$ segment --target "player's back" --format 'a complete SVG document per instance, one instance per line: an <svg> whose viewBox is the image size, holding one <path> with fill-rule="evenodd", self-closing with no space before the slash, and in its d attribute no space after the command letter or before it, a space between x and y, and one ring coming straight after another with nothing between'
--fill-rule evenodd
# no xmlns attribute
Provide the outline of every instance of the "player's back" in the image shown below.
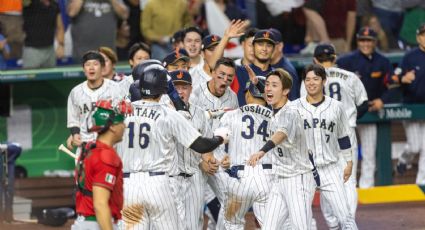
<svg viewBox="0 0 425 230"><path fill-rule="evenodd" d="M356 127L357 111L357 106L361 105L363 101L367 100L367 94L364 86L360 79L354 73L335 67L329 67L331 68L326 68L327 76L325 88L325 94L332 98L341 102L345 112L349 120L350 127Z"/></svg>
<svg viewBox="0 0 425 230"><path fill-rule="evenodd" d="M269 138L269 129L268 131L269 124L272 114L271 110L261 105L255 104L247 104L235 110L227 112L220 120L220 126L229 128L232 133L228 145L228 152L233 165L243 165L248 160L250 156L261 148ZM261 159L260 164L270 164L272 159L267 155Z"/></svg>
<svg viewBox="0 0 425 230"><path fill-rule="evenodd" d="M125 124L127 128L123 136L123 140L119 145L118 151L123 163L123 168L124 172L136 172L140 171L159 172L169 172L171 168L171 164L176 150L176 142L178 141L187 147L200 135L185 119L184 117L177 112L166 105L159 102L137 101L132 103L133 107L133 114L126 117Z"/></svg>

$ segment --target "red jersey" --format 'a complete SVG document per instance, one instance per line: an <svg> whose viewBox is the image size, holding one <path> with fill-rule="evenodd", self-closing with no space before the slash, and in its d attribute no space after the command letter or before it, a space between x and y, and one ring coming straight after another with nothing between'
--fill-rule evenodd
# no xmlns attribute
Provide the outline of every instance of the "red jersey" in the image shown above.
<svg viewBox="0 0 425 230"><path fill-rule="evenodd" d="M121 219L121 212L123 205L123 183L122 162L121 160L113 148L101 142L96 141L96 148L91 149L84 161L84 169L79 178L78 178L78 173L76 173L76 180L80 180L79 183L84 186L85 189L91 192L93 191L93 186L101 186L111 191L111 194L109 202L109 206L111 210L112 217L116 219ZM95 214L93 203L93 198L82 194L81 191L77 191L76 198L76 209L78 214L85 216L94 216Z"/></svg>

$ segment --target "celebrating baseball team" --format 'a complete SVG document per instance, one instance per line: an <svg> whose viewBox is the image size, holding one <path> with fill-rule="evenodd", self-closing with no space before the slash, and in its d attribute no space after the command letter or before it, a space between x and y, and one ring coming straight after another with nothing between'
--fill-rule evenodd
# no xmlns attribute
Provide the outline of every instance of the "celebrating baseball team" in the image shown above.
<svg viewBox="0 0 425 230"><path fill-rule="evenodd" d="M208 217L208 229L244 229L246 212L252 210L261 229L317 229L312 213L312 203L316 190L320 193L321 209L329 229L357 229L355 218L357 204L356 177L357 159L356 120L368 111L368 96L364 84L355 73L336 67L336 51L332 44L320 44L315 48L312 64L308 65L300 77L282 52L282 35L275 29L244 31L244 20L232 21L222 37L211 35L204 37L196 26L181 30L182 39L174 44L175 49L161 61L150 59L149 47L143 43L137 43L130 48L129 61L132 71L131 75L115 77L111 80L102 77L102 72L109 59L102 51L87 51L83 57L82 66L87 80L73 88L68 97L67 127L72 132L67 142L69 150L77 146L76 173L76 208L78 217L72 227L73 230L88 229L204 229L204 215ZM222 55L230 39L240 37L244 51L244 58L235 61ZM370 28L362 28L357 34L358 42L373 41L377 37Z"/></svg>

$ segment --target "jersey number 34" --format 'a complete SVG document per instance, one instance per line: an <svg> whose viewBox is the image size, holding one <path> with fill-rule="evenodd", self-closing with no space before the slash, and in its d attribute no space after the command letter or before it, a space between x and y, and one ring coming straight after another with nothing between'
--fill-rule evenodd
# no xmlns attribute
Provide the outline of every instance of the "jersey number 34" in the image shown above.
<svg viewBox="0 0 425 230"><path fill-rule="evenodd" d="M254 124L254 120L252 116L248 115L244 115L242 118L242 122L247 125L246 129L242 131L241 132L241 136L246 139L252 139L254 136L254 129L255 125ZM270 136L269 135L267 131L268 122L265 120L263 120L256 131L257 134L263 136L263 141L266 141L266 138Z"/></svg>

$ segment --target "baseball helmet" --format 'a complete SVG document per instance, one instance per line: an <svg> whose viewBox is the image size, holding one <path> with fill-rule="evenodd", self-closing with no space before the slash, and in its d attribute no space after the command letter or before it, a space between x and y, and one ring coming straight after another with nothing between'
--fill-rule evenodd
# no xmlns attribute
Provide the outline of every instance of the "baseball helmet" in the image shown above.
<svg viewBox="0 0 425 230"><path fill-rule="evenodd" d="M256 98L264 99L263 96L264 92L264 88L260 87L263 85L264 85L264 80L259 80L259 84L258 82L257 85L255 85L249 81L247 84L246 88L245 90L250 92L251 95Z"/></svg>
<svg viewBox="0 0 425 230"><path fill-rule="evenodd" d="M92 127L88 130L91 132L95 132L102 133L106 131L112 124L117 124L123 122L126 114L132 114L132 108L130 104L124 101L122 101L114 105L111 100L100 100L96 102L96 109L92 116Z"/></svg>
<svg viewBox="0 0 425 230"><path fill-rule="evenodd" d="M157 60L153 59L149 59L147 60L146 60L137 65L133 68L132 75L134 81L138 80L140 78L147 67L153 67L160 68L164 69L161 62Z"/></svg>
<svg viewBox="0 0 425 230"><path fill-rule="evenodd" d="M152 98L157 97L163 94L166 94L169 88L168 81L169 76L167 70L154 67L153 68L149 67L144 70L144 71L139 80L139 86L142 98Z"/></svg>

